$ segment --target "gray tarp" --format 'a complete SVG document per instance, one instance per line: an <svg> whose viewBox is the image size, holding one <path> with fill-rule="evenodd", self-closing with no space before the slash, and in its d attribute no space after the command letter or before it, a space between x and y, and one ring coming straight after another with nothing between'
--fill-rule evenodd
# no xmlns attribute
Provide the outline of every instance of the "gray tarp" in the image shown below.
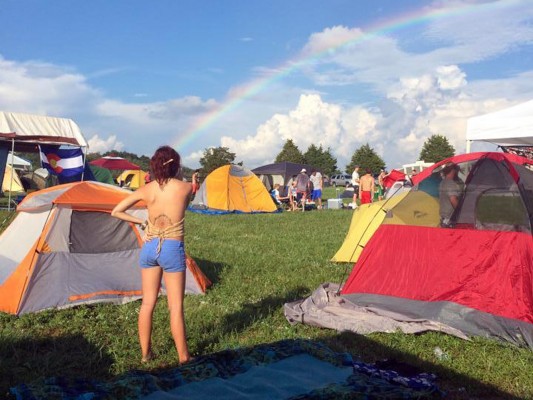
<svg viewBox="0 0 533 400"><path fill-rule="evenodd" d="M469 339L463 332L441 323L425 319L411 318L397 313L376 309L370 306L360 306L350 301L345 297L338 294L339 285L331 283L324 283L307 298L284 304L284 313L290 324L303 323L309 325L334 329L340 332L345 331L350 331L361 334L367 334L375 332L383 332L392 333L399 330L405 333L417 333L427 331L439 331L465 339Z"/></svg>
<svg viewBox="0 0 533 400"><path fill-rule="evenodd" d="M393 332L400 330L405 333L416 333L430 330L439 331L465 339L472 335L501 340L533 349L533 325L522 321L498 316L450 302L431 302L412 300L403 298L364 293L344 295L338 294L339 285L325 282L310 297L283 305L286 319L292 324L300 322L309 325L335 329L339 331L350 331L362 334L377 332Z"/></svg>

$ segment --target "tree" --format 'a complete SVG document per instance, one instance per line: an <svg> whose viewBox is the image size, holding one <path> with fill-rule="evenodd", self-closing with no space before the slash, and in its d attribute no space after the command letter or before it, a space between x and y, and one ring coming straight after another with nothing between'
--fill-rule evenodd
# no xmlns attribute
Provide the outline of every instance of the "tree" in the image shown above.
<svg viewBox="0 0 533 400"><path fill-rule="evenodd" d="M368 168L371 170L372 174L378 174L381 169L385 168L385 163L381 157L367 143L355 151L352 157L351 161L346 167L346 173L350 174L353 172L355 165L359 165L364 174Z"/></svg>
<svg viewBox="0 0 533 400"><path fill-rule="evenodd" d="M337 167L337 160L333 157L331 153L331 149L324 150L321 145L317 148L313 143L303 155L304 163L311 165L315 167L322 172L323 176L330 176L336 171Z"/></svg>
<svg viewBox="0 0 533 400"><path fill-rule="evenodd" d="M435 134L428 138L424 143L418 159L427 162L433 162L435 163L447 158L451 157L455 155L455 151L454 147L450 144L447 138L443 135Z"/></svg>
<svg viewBox="0 0 533 400"><path fill-rule="evenodd" d="M216 169L222 166L227 165L232 163L235 159L236 154L229 151L229 148L225 147L218 147L214 148L209 148L204 150L203 157L198 161L202 167L202 174L207 175Z"/></svg>
<svg viewBox="0 0 533 400"><path fill-rule="evenodd" d="M304 158L301 152L298 148L294 143L292 139L288 139L284 145L281 151L277 156L275 160L276 163L282 162L286 161L287 162L299 163L300 164L304 162Z"/></svg>

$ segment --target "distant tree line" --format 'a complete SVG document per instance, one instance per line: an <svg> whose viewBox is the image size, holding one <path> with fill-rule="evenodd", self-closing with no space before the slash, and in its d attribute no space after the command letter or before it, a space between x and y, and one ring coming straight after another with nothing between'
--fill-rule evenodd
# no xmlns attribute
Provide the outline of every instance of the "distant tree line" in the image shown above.
<svg viewBox="0 0 533 400"><path fill-rule="evenodd" d="M124 151L111 150L103 153L96 152L87 154L87 161L89 162L93 161L102 157L110 156L115 157L120 157L125 159L140 167L144 171L150 171L150 157L143 155L139 156L136 154ZM188 178L192 177L193 169L187 167L182 165L183 175Z"/></svg>
<svg viewBox="0 0 533 400"><path fill-rule="evenodd" d="M324 149L322 145L317 146L313 144L309 146L305 152L301 151L292 139L288 139L276 157L275 162L289 162L312 165L322 172L325 177L341 172L337 166L337 160L332 154L331 148ZM378 174L380 170L386 167L385 162L368 143L355 149L350 161L346 166L344 172L351 174L355 165L359 165L363 171L369 170L374 174ZM434 134L424 141L418 160L429 162L437 162L455 155L455 150L446 137L439 134ZM243 165L242 161L235 163L236 155L226 147L206 148L199 161L201 175L205 177L211 172L221 166L229 164ZM150 171L150 160L148 156L134 154L126 151L111 150L103 153L96 152L87 154L87 161L89 162L105 156L121 157L137 165L144 171ZM35 153L22 153L21 156L31 161L34 167L40 164L39 155ZM194 170L182 165L183 176L190 179Z"/></svg>

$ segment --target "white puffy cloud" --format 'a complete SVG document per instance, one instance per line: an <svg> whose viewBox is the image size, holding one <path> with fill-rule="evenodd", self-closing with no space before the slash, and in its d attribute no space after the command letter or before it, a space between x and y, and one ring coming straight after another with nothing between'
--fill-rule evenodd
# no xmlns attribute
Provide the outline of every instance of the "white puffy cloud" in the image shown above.
<svg viewBox="0 0 533 400"><path fill-rule="evenodd" d="M199 150L188 154L182 157L182 164L188 166L194 165L193 166L199 165L199 161L203 156L203 150Z"/></svg>
<svg viewBox="0 0 533 400"><path fill-rule="evenodd" d="M328 51L333 54L337 48L350 42L355 40L363 35L364 33L360 28L349 28L345 26L335 26L330 28L326 28L321 32L311 34L307 42L302 51L302 56L309 56Z"/></svg>
<svg viewBox="0 0 533 400"><path fill-rule="evenodd" d="M312 144L331 148L333 154L338 160L338 166L342 171L356 149L367 143L384 159L391 169L416 160L425 140L435 134L445 135L458 153L465 152L466 121L470 117L506 107L515 103L493 93L488 97L481 97L472 91L465 72L456 65L444 65L421 75L399 77L395 85L391 85L382 102L371 106L324 101L322 94L301 94L297 105L285 113L276 113L259 126L253 133L242 137L224 135L220 139L220 145L228 148L237 154L237 159L252 167L272 162L287 139L292 139L303 153ZM519 76L514 80L510 79L507 84L512 87L519 86L524 76Z"/></svg>
<svg viewBox="0 0 533 400"><path fill-rule="evenodd" d="M12 111L58 116L73 115L83 108L91 108L93 103L100 95L99 91L87 84L85 77L69 70L47 63L32 61L21 63L7 60L0 56L0 109Z"/></svg>
<svg viewBox="0 0 533 400"><path fill-rule="evenodd" d="M352 107L346 108L336 104L327 103L317 94L306 94L300 96L297 106L286 114L277 113L258 127L256 133L242 139L226 136L221 137L221 145L236 153L238 160L242 160L253 167L273 161L287 140L291 138L301 151L305 152L311 144L331 149L333 154L341 159L339 166L343 168L347 158L351 157L356 148L368 142L377 144L381 133L375 128L380 116L362 107Z"/></svg>
<svg viewBox="0 0 533 400"><path fill-rule="evenodd" d="M118 140L116 135L111 135L106 139L100 138L99 135L95 135L88 139L89 148L89 152L94 153L103 153L107 151L114 150L121 150L124 148L124 144Z"/></svg>
<svg viewBox="0 0 533 400"><path fill-rule="evenodd" d="M394 139L389 142L392 151L388 154L388 159L394 161L397 166L409 160L416 160L425 140L434 134L445 135L456 150L457 154L465 151L466 122L467 118L510 106L511 102L502 97L498 97L494 94L489 98L481 98L473 93L467 80L466 75L457 65L437 67L434 72L423 76L402 78L398 84L391 88L388 97L394 104L396 112L387 115L381 128L389 132L387 136ZM394 156L395 153L402 156Z"/></svg>

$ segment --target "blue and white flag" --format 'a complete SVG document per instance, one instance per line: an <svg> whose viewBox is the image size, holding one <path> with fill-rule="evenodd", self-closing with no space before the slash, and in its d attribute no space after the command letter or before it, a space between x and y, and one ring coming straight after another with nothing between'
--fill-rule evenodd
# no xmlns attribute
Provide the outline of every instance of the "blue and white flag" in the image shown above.
<svg viewBox="0 0 533 400"><path fill-rule="evenodd" d="M57 146L48 146L40 145L40 154L42 166L48 170L52 174L66 178L82 174L84 170L83 154L81 148L67 149L63 149Z"/></svg>

